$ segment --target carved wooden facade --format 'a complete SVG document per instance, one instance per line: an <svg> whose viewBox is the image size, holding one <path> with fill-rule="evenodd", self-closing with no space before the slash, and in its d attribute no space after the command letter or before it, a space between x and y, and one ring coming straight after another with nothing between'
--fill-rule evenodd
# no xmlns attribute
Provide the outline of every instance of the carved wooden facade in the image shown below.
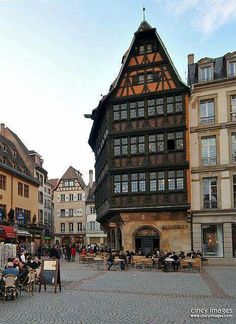
<svg viewBox="0 0 236 324"><path fill-rule="evenodd" d="M92 113L93 125L90 136L89 143L95 153L96 189L95 194L98 221L102 222L120 212L129 211L187 210L189 206L188 199L188 157L186 117L188 94L188 88L181 80L156 30L144 20L135 34L130 47L122 59L122 67L117 78L113 83L108 94L100 102L98 106Z"/></svg>

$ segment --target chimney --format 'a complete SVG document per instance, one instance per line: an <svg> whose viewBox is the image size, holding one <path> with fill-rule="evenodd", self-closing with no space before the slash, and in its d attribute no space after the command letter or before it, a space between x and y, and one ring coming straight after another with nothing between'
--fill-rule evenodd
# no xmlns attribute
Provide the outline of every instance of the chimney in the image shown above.
<svg viewBox="0 0 236 324"><path fill-rule="evenodd" d="M2 124L1 122L0 127L1 132L3 132L5 128L5 124L3 122Z"/></svg>
<svg viewBox="0 0 236 324"><path fill-rule="evenodd" d="M190 65L194 63L194 54L189 54L188 57L188 65Z"/></svg>
<svg viewBox="0 0 236 324"><path fill-rule="evenodd" d="M93 170L89 170L89 187L92 188L93 184Z"/></svg>

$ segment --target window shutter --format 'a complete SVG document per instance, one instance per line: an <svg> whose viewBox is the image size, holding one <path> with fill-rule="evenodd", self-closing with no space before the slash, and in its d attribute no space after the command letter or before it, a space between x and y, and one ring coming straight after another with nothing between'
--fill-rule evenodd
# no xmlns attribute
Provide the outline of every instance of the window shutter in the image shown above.
<svg viewBox="0 0 236 324"><path fill-rule="evenodd" d="M57 201L58 201L62 200L60 199L60 195L57 196Z"/></svg>
<svg viewBox="0 0 236 324"><path fill-rule="evenodd" d="M69 214L69 210L67 208L65 211L65 216L67 216L68 218Z"/></svg>
<svg viewBox="0 0 236 324"><path fill-rule="evenodd" d="M82 197L83 202L85 199L85 194L83 192Z"/></svg>
<svg viewBox="0 0 236 324"><path fill-rule="evenodd" d="M79 200L76 198L79 196L76 194L74 194L74 196L73 200L75 201Z"/></svg>
<svg viewBox="0 0 236 324"><path fill-rule="evenodd" d="M67 193L65 196L65 201L69 201L69 195Z"/></svg>

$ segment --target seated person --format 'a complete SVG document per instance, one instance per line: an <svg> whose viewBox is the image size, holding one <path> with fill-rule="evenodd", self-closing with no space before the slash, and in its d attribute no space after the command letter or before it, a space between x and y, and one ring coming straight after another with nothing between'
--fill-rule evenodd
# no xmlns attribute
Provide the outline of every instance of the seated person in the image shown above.
<svg viewBox="0 0 236 324"><path fill-rule="evenodd" d="M16 268L14 268L13 262L8 262L6 267L3 271L2 274L3 278L5 275L12 274L18 277L19 274L19 270Z"/></svg>
<svg viewBox="0 0 236 324"><path fill-rule="evenodd" d="M13 267L13 263L12 262L8 262L6 266L2 272L2 277L0 281L0 290L3 289L4 283L4 277L5 275L9 275L9 274L17 276L18 279L19 274L19 270Z"/></svg>
<svg viewBox="0 0 236 324"><path fill-rule="evenodd" d="M14 267L17 268L18 268L19 274L18 278L19 278L20 283L23 283L25 280L28 274L28 267L27 265L22 263L19 259L20 258L16 258L13 262Z"/></svg>
<svg viewBox="0 0 236 324"><path fill-rule="evenodd" d="M111 268L114 263L114 258L112 254L113 253L110 253L107 260L108 267L108 271L110 271Z"/></svg>
<svg viewBox="0 0 236 324"><path fill-rule="evenodd" d="M186 257L184 252L182 251L180 251L179 256L180 259L184 259Z"/></svg>
<svg viewBox="0 0 236 324"><path fill-rule="evenodd" d="M38 257L36 256L33 261L33 263L32 261L30 265L29 265L31 269L36 269L40 267L41 265L41 263Z"/></svg>
<svg viewBox="0 0 236 324"><path fill-rule="evenodd" d="M125 265L127 261L126 256L124 253L125 252L121 252L119 253L119 257L121 260L125 260L124 261L120 261L120 270L125 270Z"/></svg>
<svg viewBox="0 0 236 324"><path fill-rule="evenodd" d="M174 271L178 271L180 265L180 261L178 256L177 256L175 252L173 252L173 255L172 253L171 257L174 261L173 260L172 264Z"/></svg>

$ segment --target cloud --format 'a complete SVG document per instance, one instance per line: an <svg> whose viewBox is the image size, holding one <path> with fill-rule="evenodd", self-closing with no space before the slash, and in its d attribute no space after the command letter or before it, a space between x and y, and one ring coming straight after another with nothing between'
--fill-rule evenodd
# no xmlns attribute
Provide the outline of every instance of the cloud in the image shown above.
<svg viewBox="0 0 236 324"><path fill-rule="evenodd" d="M206 36L208 36L221 27L233 21L236 17L236 0L173 0L164 1L167 11L171 11L175 16L181 17L188 14L189 20L191 21L190 24L192 28L201 32Z"/></svg>

